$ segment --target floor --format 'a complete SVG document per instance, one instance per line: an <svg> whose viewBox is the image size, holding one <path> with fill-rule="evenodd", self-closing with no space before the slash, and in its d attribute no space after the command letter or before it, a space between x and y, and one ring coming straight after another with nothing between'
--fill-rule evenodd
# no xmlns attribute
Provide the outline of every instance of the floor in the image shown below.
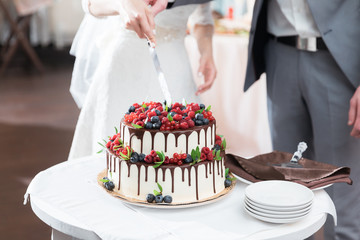
<svg viewBox="0 0 360 240"><path fill-rule="evenodd" d="M72 68L74 59L68 53L68 48L61 51L50 48L36 49L47 70L40 75L20 51L4 75L0 77L0 202L0 239L26 239L31 240L50 239L52 229L36 217L29 204L23 205L23 196L30 181L37 173L53 165L66 160L69 150L79 111L69 92Z"/></svg>

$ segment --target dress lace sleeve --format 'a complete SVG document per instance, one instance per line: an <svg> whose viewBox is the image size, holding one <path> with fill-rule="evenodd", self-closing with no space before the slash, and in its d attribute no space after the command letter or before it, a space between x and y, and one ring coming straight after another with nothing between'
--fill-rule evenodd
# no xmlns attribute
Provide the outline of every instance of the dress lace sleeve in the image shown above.
<svg viewBox="0 0 360 240"><path fill-rule="evenodd" d="M214 25L214 21L212 16L212 12L210 4L210 2L208 2L199 5L189 18L189 24L192 29L195 25Z"/></svg>

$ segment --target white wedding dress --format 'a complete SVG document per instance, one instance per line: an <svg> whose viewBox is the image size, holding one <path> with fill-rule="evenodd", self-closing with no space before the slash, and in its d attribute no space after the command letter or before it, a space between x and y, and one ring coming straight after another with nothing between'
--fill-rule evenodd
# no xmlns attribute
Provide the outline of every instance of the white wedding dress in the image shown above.
<svg viewBox="0 0 360 240"><path fill-rule="evenodd" d="M150 56L146 40L138 38L135 32L124 29L120 17L109 17L101 19L97 19L87 14L78 32L73 44L72 53L76 55L76 61L74 67L72 82L70 90L77 104L82 108L76 128L70 152L69 159L73 159L94 154L102 148L98 143L115 133L114 127L118 127L121 119L127 111L131 104L146 101L158 101L163 102L164 98L162 93L153 62ZM212 18L209 3L199 5L189 5L177 7L170 10L166 10L158 14L155 19L157 44L156 49L162 69L166 78L173 102L180 101L184 98L188 102L199 102L199 98L195 96L196 86L193 80L187 53L184 44L188 20L190 14L192 24L212 24Z"/></svg>

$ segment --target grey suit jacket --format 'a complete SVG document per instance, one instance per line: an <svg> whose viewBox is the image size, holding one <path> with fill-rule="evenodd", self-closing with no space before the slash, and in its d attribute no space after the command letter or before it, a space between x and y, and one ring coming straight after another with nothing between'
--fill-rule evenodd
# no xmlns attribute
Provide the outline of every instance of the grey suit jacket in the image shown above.
<svg viewBox="0 0 360 240"><path fill-rule="evenodd" d="M171 6L174 7L183 5L192 4L199 4L211 1L212 0L175 0L174 4Z"/></svg>
<svg viewBox="0 0 360 240"><path fill-rule="evenodd" d="M360 0L307 0L310 9L323 39L332 55L350 82L357 88L360 84ZM254 8L252 24L250 32L247 70L244 88L245 91L256 81L265 70L265 45L268 39L266 30L267 20L267 0L256 0Z"/></svg>

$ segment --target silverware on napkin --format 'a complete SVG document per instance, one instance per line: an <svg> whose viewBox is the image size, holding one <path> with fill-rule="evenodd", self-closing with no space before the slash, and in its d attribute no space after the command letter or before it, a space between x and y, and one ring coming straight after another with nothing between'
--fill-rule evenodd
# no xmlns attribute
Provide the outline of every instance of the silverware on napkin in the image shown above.
<svg viewBox="0 0 360 240"><path fill-rule="evenodd" d="M154 44L148 40L149 49L150 55L153 61L156 71L158 75L158 78L160 85L162 91L166 101L169 106L171 103L171 95L169 91L168 86L166 81L165 76L160 66L160 64L155 48Z"/></svg>
<svg viewBox="0 0 360 240"><path fill-rule="evenodd" d="M272 165L275 166L285 167L292 168L302 168L304 167L297 162L302 158L303 151L304 152L307 148L307 144L304 142L300 142L298 145L297 150L293 155L290 161L286 163L276 164Z"/></svg>

